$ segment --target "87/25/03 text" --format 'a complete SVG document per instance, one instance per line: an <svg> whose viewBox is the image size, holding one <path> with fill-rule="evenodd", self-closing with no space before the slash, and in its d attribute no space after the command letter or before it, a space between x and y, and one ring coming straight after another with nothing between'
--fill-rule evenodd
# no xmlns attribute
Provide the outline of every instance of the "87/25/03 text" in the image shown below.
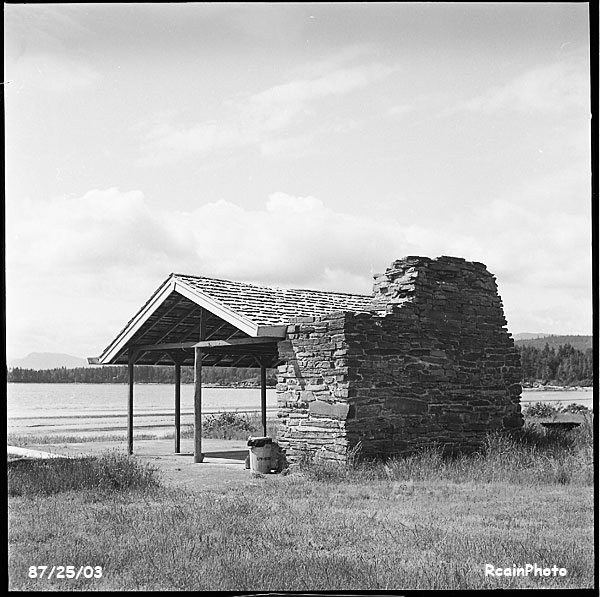
<svg viewBox="0 0 600 597"><path fill-rule="evenodd" d="M62 579L78 579L82 577L87 579L96 578L101 578L103 570L101 566L81 566L77 567L73 566L30 566L28 576L33 579L37 578L41 579L44 578L49 579L53 578Z"/></svg>

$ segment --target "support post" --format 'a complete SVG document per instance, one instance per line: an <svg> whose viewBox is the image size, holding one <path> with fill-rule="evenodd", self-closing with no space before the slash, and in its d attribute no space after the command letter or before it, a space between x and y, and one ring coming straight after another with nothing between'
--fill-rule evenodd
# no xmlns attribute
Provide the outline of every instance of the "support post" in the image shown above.
<svg viewBox="0 0 600 597"><path fill-rule="evenodd" d="M266 366L261 363L261 409L263 432L263 437L267 437L267 425L266 402Z"/></svg>
<svg viewBox="0 0 600 597"><path fill-rule="evenodd" d="M175 366L175 453L180 454L180 408L181 386L181 363L176 361Z"/></svg>
<svg viewBox="0 0 600 597"><path fill-rule="evenodd" d="M130 346L128 353L128 396L127 419L127 442L128 446L127 450L129 455L133 455L133 415L134 393L134 367L136 356L137 356L134 350Z"/></svg>
<svg viewBox="0 0 600 597"><path fill-rule="evenodd" d="M195 348L194 373L194 463L202 463L204 456L201 449L202 447L201 437L202 429L202 381L202 352L200 348Z"/></svg>

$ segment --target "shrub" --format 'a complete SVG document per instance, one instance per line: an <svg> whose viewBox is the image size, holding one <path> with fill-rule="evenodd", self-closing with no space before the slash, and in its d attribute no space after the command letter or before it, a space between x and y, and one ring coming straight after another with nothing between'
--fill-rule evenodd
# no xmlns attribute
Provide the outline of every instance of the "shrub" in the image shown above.
<svg viewBox="0 0 600 597"><path fill-rule="evenodd" d="M556 406L545 403L537 402L523 408L523 415L529 417L540 417L538 418L547 417L551 417L557 415L560 411Z"/></svg>
<svg viewBox="0 0 600 597"><path fill-rule="evenodd" d="M575 403L571 403L561 409L561 412L568 413L589 413L590 411L587 406Z"/></svg>
<svg viewBox="0 0 600 597"><path fill-rule="evenodd" d="M226 412L222 412L214 415L209 415L202 421L202 432L205 437L210 437L224 439L245 438L258 430L256 423L246 413Z"/></svg>
<svg viewBox="0 0 600 597"><path fill-rule="evenodd" d="M109 452L97 457L93 457L17 460L7 463L9 496L49 495L72 490L96 490L117 491L133 489L146 489L158 486L157 470L150 466L142 464L133 457L113 452Z"/></svg>

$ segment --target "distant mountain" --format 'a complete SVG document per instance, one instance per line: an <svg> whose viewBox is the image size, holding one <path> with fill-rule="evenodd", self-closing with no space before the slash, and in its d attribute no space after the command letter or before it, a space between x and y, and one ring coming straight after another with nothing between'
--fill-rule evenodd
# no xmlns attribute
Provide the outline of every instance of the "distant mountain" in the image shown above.
<svg viewBox="0 0 600 597"><path fill-rule="evenodd" d="M520 333L518 334L514 334L513 337L515 341L520 340L527 340L541 338L545 337L550 336L550 334L536 333Z"/></svg>
<svg viewBox="0 0 600 597"><path fill-rule="evenodd" d="M522 338L523 334L516 334L512 337L515 339L515 346L520 347L531 346L542 349L547 344L552 348L557 348L561 345L569 344L578 350L584 351L592 347L592 343L593 337L585 335L536 335L539 337L527 338Z"/></svg>
<svg viewBox="0 0 600 597"><path fill-rule="evenodd" d="M59 368L64 367L69 368L86 367L88 364L86 359L65 354L55 353L31 353L24 357L17 359L13 359L8 362L8 367L13 368L17 367L25 369L32 369L39 370Z"/></svg>

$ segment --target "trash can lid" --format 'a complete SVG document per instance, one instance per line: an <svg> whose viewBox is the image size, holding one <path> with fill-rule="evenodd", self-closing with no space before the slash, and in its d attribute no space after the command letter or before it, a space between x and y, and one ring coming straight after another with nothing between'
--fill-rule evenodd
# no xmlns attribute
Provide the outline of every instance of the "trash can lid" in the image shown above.
<svg viewBox="0 0 600 597"><path fill-rule="evenodd" d="M249 437L247 445L253 447L262 447L266 445L267 444L271 444L272 442L272 438L270 437Z"/></svg>

